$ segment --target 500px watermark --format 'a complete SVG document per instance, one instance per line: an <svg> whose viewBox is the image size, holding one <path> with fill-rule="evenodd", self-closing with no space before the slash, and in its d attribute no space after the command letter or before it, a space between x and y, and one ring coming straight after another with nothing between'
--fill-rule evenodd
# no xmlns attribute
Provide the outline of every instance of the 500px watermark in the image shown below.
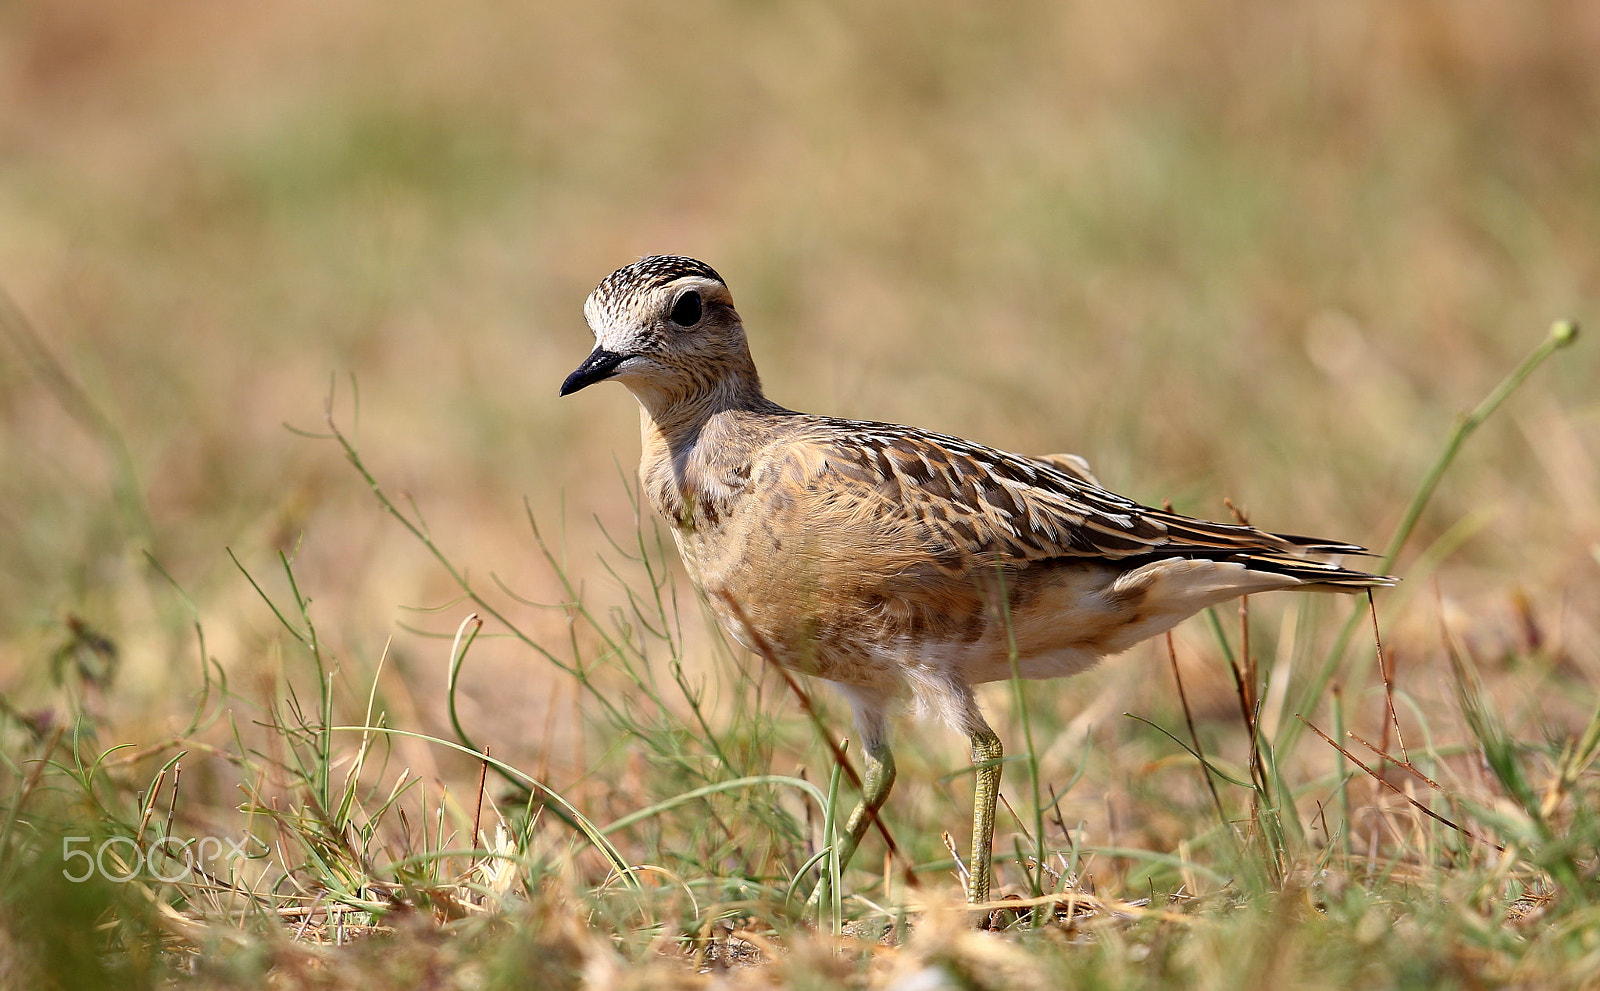
<svg viewBox="0 0 1600 991"><path fill-rule="evenodd" d="M251 858L248 847L261 841L247 833L241 840L211 836L183 839L173 836L163 837L146 846L127 836L112 836L95 845L93 836L63 836L63 877L72 882L83 882L96 875L115 883L125 883L142 874L159 881L173 883L186 879L203 865L206 873L215 873L211 866L228 861Z"/></svg>

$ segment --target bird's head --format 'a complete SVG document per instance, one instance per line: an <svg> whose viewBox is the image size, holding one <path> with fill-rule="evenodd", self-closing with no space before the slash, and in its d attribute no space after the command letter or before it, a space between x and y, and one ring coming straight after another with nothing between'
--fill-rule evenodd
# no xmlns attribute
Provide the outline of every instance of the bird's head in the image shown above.
<svg viewBox="0 0 1600 991"><path fill-rule="evenodd" d="M597 344L593 351L563 383L559 393L564 396L611 377L626 385L650 409L709 394L725 383L758 387L743 328L725 281L709 265L689 257L651 256L617 270L603 280L586 300L584 312Z"/></svg>

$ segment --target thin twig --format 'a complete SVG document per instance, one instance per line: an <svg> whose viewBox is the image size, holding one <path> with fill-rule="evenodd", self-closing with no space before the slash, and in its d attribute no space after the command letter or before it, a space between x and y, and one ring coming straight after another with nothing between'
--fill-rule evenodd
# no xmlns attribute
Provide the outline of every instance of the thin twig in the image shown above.
<svg viewBox="0 0 1600 991"><path fill-rule="evenodd" d="M1226 822L1226 816L1218 792L1212 779L1209 763L1205 760L1176 657L1173 635L1169 630L1165 636L1169 659L1174 676L1187 727L1196 753L1199 757L1204 781L1211 795L1220 821Z"/></svg>
<svg viewBox="0 0 1600 991"><path fill-rule="evenodd" d="M1488 843L1500 852L1505 852L1505 847L1486 838L1478 835L1447 818L1438 814L1402 791L1360 760L1300 714L1296 712L1296 718L1379 783L1401 797L1419 811L1446 826L1455 830L1471 841Z"/></svg>
<svg viewBox="0 0 1600 991"><path fill-rule="evenodd" d="M1059 805L1060 797L1056 794L1053 783L1049 785L1052 801L1051 806L1059 827L1062 831L1064 836L1070 842L1071 836L1066 826Z"/></svg>
<svg viewBox="0 0 1600 991"><path fill-rule="evenodd" d="M172 835L171 831L179 792L179 785L181 777L181 757L174 765L173 777L168 811L164 829L164 835L168 836Z"/></svg>
<svg viewBox="0 0 1600 991"><path fill-rule="evenodd" d="M1240 596L1238 613L1239 617L1241 642L1240 660L1243 668L1245 685L1249 695L1248 701L1250 709L1259 712L1259 701L1257 694L1259 687L1259 680L1257 667L1251 651L1249 615L1250 595ZM1229 497L1224 497L1224 504L1239 525L1249 526L1250 522L1246 511L1238 506Z"/></svg>
<svg viewBox="0 0 1600 991"><path fill-rule="evenodd" d="M486 778L489 765L487 759L480 761L480 777L477 790L474 819L474 826L471 840L471 844L474 848L480 843L480 837L481 815ZM476 856L469 866L469 873L477 864ZM489 755L489 748L485 746L483 753L486 759Z"/></svg>
<svg viewBox="0 0 1600 991"><path fill-rule="evenodd" d="M942 840L945 847L950 854L954 861L963 889L967 888L970 877L970 872L965 863L964 857L960 853L952 836L948 831L943 831Z"/></svg>
<svg viewBox="0 0 1600 991"><path fill-rule="evenodd" d="M1393 689L1394 681L1393 660L1384 653L1372 590L1368 588L1366 593L1375 641L1376 654L1384 686L1389 720L1385 726L1382 741L1384 751L1388 749L1388 729L1392 723L1396 741L1402 757L1401 764L1410 765L1406 746L1396 712Z"/></svg>
<svg viewBox="0 0 1600 991"><path fill-rule="evenodd" d="M1240 596L1238 613L1240 624L1241 646L1241 661L1245 677L1245 684L1249 694L1250 708L1259 714L1260 703L1259 692L1260 687L1259 676L1256 660L1251 651L1249 613L1250 596Z"/></svg>
<svg viewBox="0 0 1600 991"><path fill-rule="evenodd" d="M1380 747L1373 744L1352 731L1346 731L1345 735L1357 741L1375 754L1402 769L1407 771L1419 780L1434 790L1448 798L1448 794L1440 784L1417 769L1409 760L1398 759Z"/></svg>
<svg viewBox="0 0 1600 991"><path fill-rule="evenodd" d="M1241 718L1248 735L1250 747L1248 762L1251 778L1256 790L1252 800L1252 805L1258 805L1261 799L1269 796L1267 784L1258 746L1255 718L1250 699L1251 692L1245 679L1245 675L1237 660L1230 660L1230 670L1234 677L1236 692L1240 705Z"/></svg>

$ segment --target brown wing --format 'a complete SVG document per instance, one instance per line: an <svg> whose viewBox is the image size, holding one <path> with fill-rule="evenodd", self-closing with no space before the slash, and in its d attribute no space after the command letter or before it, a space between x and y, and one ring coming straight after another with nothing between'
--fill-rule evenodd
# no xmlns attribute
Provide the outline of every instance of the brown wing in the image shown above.
<svg viewBox="0 0 1600 991"><path fill-rule="evenodd" d="M947 569L964 571L996 560L1023 563L1065 558L1096 558L1133 563L1166 556L1242 561L1255 569L1287 574L1309 582L1355 588L1391 584L1394 580L1345 569L1306 555L1364 553L1360 546L1336 541L1267 532L1249 526L1203 521L1141 505L1086 480L1087 471L1066 470L1051 459L1025 458L949 436L894 425L816 417L801 435L813 448L811 461L820 472L811 484L830 487L828 498L851 517L876 521L923 542L923 550Z"/></svg>

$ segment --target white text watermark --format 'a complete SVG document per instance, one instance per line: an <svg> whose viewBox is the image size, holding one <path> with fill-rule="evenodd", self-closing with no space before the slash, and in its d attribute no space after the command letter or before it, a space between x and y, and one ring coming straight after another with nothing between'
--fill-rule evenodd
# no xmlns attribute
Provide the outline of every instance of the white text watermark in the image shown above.
<svg viewBox="0 0 1600 991"><path fill-rule="evenodd" d="M63 877L72 882L84 882L97 875L113 883L125 883L140 875L168 883L175 883L189 878L192 874L215 875L218 867L235 860L251 859L250 846L262 847L256 857L266 852L260 840L246 833L241 840L212 836L184 839L169 835L146 844L125 836L113 836L96 843L93 836L63 836Z"/></svg>

